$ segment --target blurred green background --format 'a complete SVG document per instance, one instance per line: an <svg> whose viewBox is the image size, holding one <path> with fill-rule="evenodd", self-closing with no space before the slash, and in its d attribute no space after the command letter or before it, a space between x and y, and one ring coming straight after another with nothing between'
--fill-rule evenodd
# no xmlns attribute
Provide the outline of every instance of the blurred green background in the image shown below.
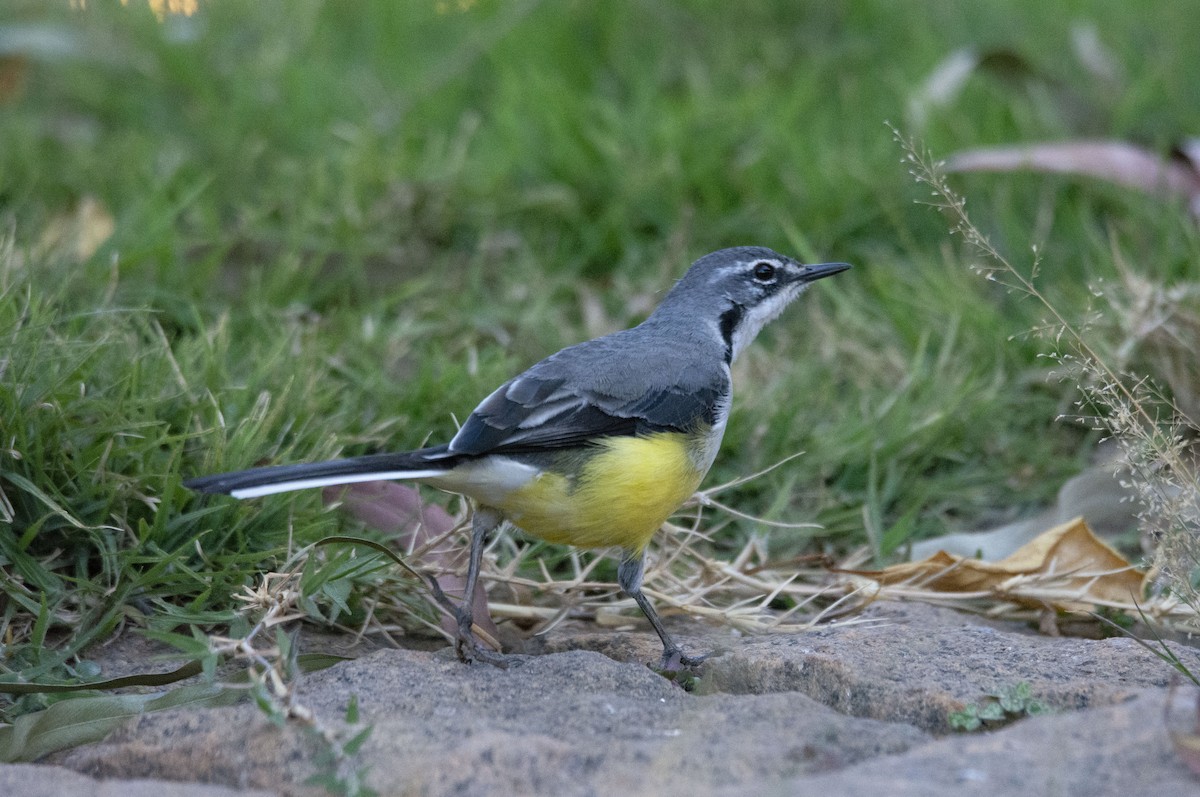
<svg viewBox="0 0 1200 797"><path fill-rule="evenodd" d="M444 439L494 385L561 346L638 322L694 257L724 246L759 243L808 260L849 260L856 269L811 291L737 364L734 413L710 485L749 473L799 451L804 455L722 497L743 512L824 527L771 535L779 555L870 547L882 562L910 540L1028 515L1091 459L1097 435L1059 417L1078 413L1076 384L1051 378L1039 304L980 278L908 172L887 121L943 156L966 147L1047 140L1125 138L1163 154L1200 125L1200 5L1188 2L667 2L200 0L195 14L155 13L152 3L5 0L0 15L0 598L13 670L49 661L24 643L65 628L68 652L124 623L161 628L228 621L232 592L287 551L346 524L310 493L243 503L199 500L178 485L187 475L403 447ZM1200 237L1183 204L1089 180L1033 174L956 176L979 225L1020 265L1040 246L1040 289L1106 353L1133 341L1127 319L1111 310L1124 266L1156 286L1196 278ZM736 519L716 536L717 552L735 549L760 526Z"/></svg>

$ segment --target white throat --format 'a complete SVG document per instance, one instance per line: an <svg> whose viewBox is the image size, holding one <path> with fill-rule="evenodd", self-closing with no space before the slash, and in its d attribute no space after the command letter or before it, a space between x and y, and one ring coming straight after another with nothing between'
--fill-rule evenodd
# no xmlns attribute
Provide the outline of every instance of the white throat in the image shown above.
<svg viewBox="0 0 1200 797"><path fill-rule="evenodd" d="M742 350L754 340L765 325L779 316L785 308L803 292L808 285L801 283L787 288L746 309L745 314L733 331L731 342L731 361L736 360Z"/></svg>

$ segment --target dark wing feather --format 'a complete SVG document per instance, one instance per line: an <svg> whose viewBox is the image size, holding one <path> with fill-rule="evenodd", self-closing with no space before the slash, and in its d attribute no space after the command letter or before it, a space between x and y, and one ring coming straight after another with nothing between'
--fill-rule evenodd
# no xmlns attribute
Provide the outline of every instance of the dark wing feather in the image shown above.
<svg viewBox="0 0 1200 797"><path fill-rule="evenodd" d="M527 374L517 378L517 390L510 390L508 383L486 398L467 420L450 444L450 452L472 455L494 452L513 452L580 445L598 437L664 431L690 431L701 423L714 424L716 408L725 391L723 385L689 390L686 386L669 386L626 397L616 397L588 391L573 392L563 388L560 381L555 390L537 390L527 384L537 378ZM529 396L526 401L515 400L514 396Z"/></svg>
<svg viewBox="0 0 1200 797"><path fill-rule="evenodd" d="M716 408L725 393L716 387L706 387L689 390L678 385L656 391L648 392L621 406L618 411L623 414L642 419L646 426L657 429L671 429L685 431L692 429L700 422L711 425L716 422Z"/></svg>
<svg viewBox="0 0 1200 797"><path fill-rule="evenodd" d="M473 455L577 446L603 436L638 434L664 430L689 431L704 423L712 424L729 391L728 369L724 368L719 342L674 339L670 346L662 346L661 333L640 326L562 350L501 386L480 403L448 446L451 454ZM714 374L712 363L722 366Z"/></svg>
<svg viewBox="0 0 1200 797"><path fill-rule="evenodd" d="M501 451L565 447L579 444L598 436L634 433L636 420L611 415L572 392L561 389L561 380L550 380L558 383L554 389L539 389L535 386L540 380L529 375L524 375L501 387L479 405L450 443L452 452L473 455Z"/></svg>

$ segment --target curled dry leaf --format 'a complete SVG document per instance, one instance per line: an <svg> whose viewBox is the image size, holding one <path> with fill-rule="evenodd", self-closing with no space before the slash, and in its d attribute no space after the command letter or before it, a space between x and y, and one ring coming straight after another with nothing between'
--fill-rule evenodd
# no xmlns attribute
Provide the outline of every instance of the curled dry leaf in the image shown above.
<svg viewBox="0 0 1200 797"><path fill-rule="evenodd" d="M988 530L954 533L919 541L911 545L911 560L925 559L940 551L972 558L999 560L1012 554L1051 527L1079 517L1085 518L1091 529L1103 539L1110 539L1127 532L1136 526L1138 507L1126 470L1120 470L1111 450L1106 449L1101 459L1094 465L1066 481L1060 490L1053 505L1037 515Z"/></svg>
<svg viewBox="0 0 1200 797"><path fill-rule="evenodd" d="M462 598L465 578L458 573L465 569L467 550L452 532L457 523L441 506L424 502L416 488L391 482L367 482L343 487L328 488L322 492L326 504L340 503L343 508L362 523L384 533L394 535L403 550L409 553L414 568L434 572L438 584L448 596ZM474 596L473 615L474 623L492 639L497 639L498 631L488 612L486 592L480 587ZM451 634L457 633L457 621L438 606L441 627Z"/></svg>
<svg viewBox="0 0 1200 797"><path fill-rule="evenodd" d="M1190 157L1186 149L1178 149L1173 159L1167 159L1129 143L1118 141L1069 141L1061 142L972 149L953 154L946 160L945 169L950 172L1001 172L1028 171L1086 176L1105 180L1164 199L1182 198L1187 201L1192 214L1200 218L1200 164Z"/></svg>
<svg viewBox="0 0 1200 797"><path fill-rule="evenodd" d="M872 579L883 585L908 584L930 592L966 593L1034 606L1051 606L1065 610L1085 610L1097 605L1126 605L1141 600L1145 575L1093 534L1081 517L1044 532L1006 558L993 562L968 558L941 551L921 561L898 564L879 570L858 570L842 571Z"/></svg>
<svg viewBox="0 0 1200 797"><path fill-rule="evenodd" d="M115 221L112 215L100 200L90 195L83 197L73 209L59 214L50 219L39 237L39 247L42 252L62 252L81 262L91 258L115 232Z"/></svg>

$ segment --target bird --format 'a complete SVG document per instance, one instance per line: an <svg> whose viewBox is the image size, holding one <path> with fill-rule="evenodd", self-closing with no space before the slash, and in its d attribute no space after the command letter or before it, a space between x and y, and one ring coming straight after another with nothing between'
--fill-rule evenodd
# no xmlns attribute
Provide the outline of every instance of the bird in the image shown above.
<svg viewBox="0 0 1200 797"><path fill-rule="evenodd" d="M408 480L467 497L472 504L470 544L463 600L453 611L458 627L455 644L459 659L505 665L506 657L479 644L472 630L472 611L483 552L491 536L505 521L528 534L550 542L588 548L619 547L618 584L638 605L662 643L661 671L697 666L707 657L687 655L668 632L642 588L647 544L660 527L697 489L717 456L733 401L731 366L767 323L779 316L812 282L849 270L850 264L836 262L807 265L763 246L738 246L713 252L697 259L641 324L564 348L507 381L481 401L448 443L403 452L371 454L322 462L268 466L190 479L184 485L200 493L226 494L243 499L296 490L381 480ZM435 598L448 604L431 577Z"/></svg>

